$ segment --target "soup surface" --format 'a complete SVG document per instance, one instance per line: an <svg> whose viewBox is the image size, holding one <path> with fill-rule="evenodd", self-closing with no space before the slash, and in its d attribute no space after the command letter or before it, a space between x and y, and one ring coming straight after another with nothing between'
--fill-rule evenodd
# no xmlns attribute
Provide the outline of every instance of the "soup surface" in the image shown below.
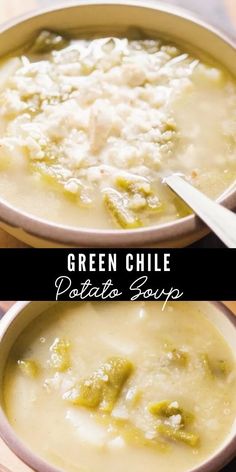
<svg viewBox="0 0 236 472"><path fill-rule="evenodd" d="M232 352L221 335L201 311L201 304L175 302L169 304L163 312L160 302L130 302L92 303L84 302L71 304L58 303L33 322L18 339L9 357L5 373L4 386L4 399L6 412L13 427L26 444L39 455L65 472L103 472L142 471L186 472L210 456L220 445L229 433L236 416L236 367Z"/></svg>
<svg viewBox="0 0 236 472"><path fill-rule="evenodd" d="M236 178L236 82L222 67L167 42L156 39L132 39L113 37L82 39L69 39L43 30L33 44L27 46L21 54L2 60L0 66L0 196L15 206L29 213L57 223L83 227L127 229L162 223L186 216L190 210L163 184L163 178L173 172L181 173L195 185L212 197L218 197Z"/></svg>

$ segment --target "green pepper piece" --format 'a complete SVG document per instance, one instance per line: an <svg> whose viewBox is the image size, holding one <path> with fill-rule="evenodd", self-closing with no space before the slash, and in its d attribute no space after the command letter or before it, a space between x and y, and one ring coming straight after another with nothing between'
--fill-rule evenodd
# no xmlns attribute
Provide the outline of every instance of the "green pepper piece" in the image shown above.
<svg viewBox="0 0 236 472"><path fill-rule="evenodd" d="M141 195L146 197L152 195L152 192L151 187L149 182L144 179L139 179L138 177L130 175L118 175L115 182L118 187L126 191L126 192L135 193L140 193Z"/></svg>
<svg viewBox="0 0 236 472"><path fill-rule="evenodd" d="M194 421L194 415L191 413L186 411L178 406L173 405L177 402L165 401L167 400L159 402L152 404L151 403L148 407L149 412L154 415L161 418L169 418L172 416L176 415L180 415L181 417L181 422L180 427L184 427L190 424Z"/></svg>
<svg viewBox="0 0 236 472"><path fill-rule="evenodd" d="M197 447L200 439L198 435L194 433L190 433L185 431L176 429L162 423L157 426L157 432L161 435L171 440L176 441L182 442L191 447Z"/></svg>
<svg viewBox="0 0 236 472"><path fill-rule="evenodd" d="M105 376L108 376L108 382L106 382L105 387L103 391L103 401L101 402L100 409L105 412L111 412L121 391L124 384L131 374L133 369L132 363L126 359L113 357L106 362L103 367L104 372Z"/></svg>
<svg viewBox="0 0 236 472"><path fill-rule="evenodd" d="M149 439L142 430L133 424L130 420L114 418L110 416L106 415L98 415L97 421L107 427L112 427L113 435L121 436L127 444L129 444L132 446L140 448L143 447L147 447L151 448L160 452L166 452L169 448L166 442L158 438L156 434L153 438Z"/></svg>
<svg viewBox="0 0 236 472"><path fill-rule="evenodd" d="M141 221L130 211L125 207L124 201L120 193L113 189L109 188L104 193L103 201L105 206L117 224L122 228L127 229L131 229L136 228L142 226Z"/></svg>
<svg viewBox="0 0 236 472"><path fill-rule="evenodd" d="M149 405L148 409L152 415L161 416L168 418L173 415L176 415L181 414L181 409L178 407L171 406L172 403L174 403L167 400L166 400L156 403L151 403L153 404Z"/></svg>
<svg viewBox="0 0 236 472"><path fill-rule="evenodd" d="M202 366L204 369L206 375L210 378L218 377L218 378L222 377L225 378L228 374L230 370L228 365L226 361L221 359L218 359L214 361L211 361L206 353L202 354L201 354L200 358Z"/></svg>
<svg viewBox="0 0 236 472"><path fill-rule="evenodd" d="M118 175L115 182L118 187L123 190L129 194L134 195L139 195L145 199L145 205L140 209L143 211L148 210L152 212L158 212L163 211L164 205L160 201L158 197L156 196L151 188L151 184L145 179L139 178L135 176L127 174L129 175Z"/></svg>
<svg viewBox="0 0 236 472"><path fill-rule="evenodd" d="M46 54L51 52L54 50L60 50L67 46L69 44L69 40L66 37L59 34L58 33L46 30L42 30L38 35L34 41L30 48L30 52L36 54Z"/></svg>
<svg viewBox="0 0 236 472"><path fill-rule="evenodd" d="M220 359L215 362L214 369L215 375L218 377L226 377L228 374L230 370L229 366L226 360L225 360Z"/></svg>
<svg viewBox="0 0 236 472"><path fill-rule="evenodd" d="M123 421L123 422L118 430L121 434L125 441L132 446L139 447L148 447L161 452L165 452L167 449L167 445L163 442L162 442L156 437L152 439L148 439L145 435L143 431L132 424L128 421Z"/></svg>
<svg viewBox="0 0 236 472"><path fill-rule="evenodd" d="M201 364L204 370L206 375L210 378L214 377L213 376L213 374L209 359L208 355L205 353L204 353L200 355L200 358Z"/></svg>
<svg viewBox="0 0 236 472"><path fill-rule="evenodd" d="M69 369L71 365L69 352L70 348L70 342L64 339L58 338L56 338L54 342L50 348L50 350L52 353L50 361L50 366L57 371L62 372L63 372Z"/></svg>
<svg viewBox="0 0 236 472"><path fill-rule="evenodd" d="M102 397L103 387L101 379L97 375L92 375L91 377L79 383L73 388L64 394L64 399L69 401L74 405L92 409L99 407Z"/></svg>
<svg viewBox="0 0 236 472"><path fill-rule="evenodd" d="M158 416L162 416L167 417L172 415L169 414L171 401L162 401L160 402L154 403L149 405L148 408L149 412L154 415ZM171 414L178 414L179 413L179 409L177 408L178 409L174 408L175 412ZM176 410L178 410L177 413L176 412Z"/></svg>
<svg viewBox="0 0 236 472"><path fill-rule="evenodd" d="M35 162L30 164L30 168L31 172L36 173L40 178L42 182L49 186L57 192L63 193L65 196L73 202L81 202L83 199L83 194L85 194L85 188L83 184L77 179L70 178L66 180L63 174L63 170L60 165L49 165L44 162ZM75 193L67 189L65 185L74 180L76 182L78 189Z"/></svg>
<svg viewBox="0 0 236 472"><path fill-rule="evenodd" d="M132 363L126 359L118 357L113 357L109 359L88 378L80 382L71 390L65 394L64 398L76 405L88 408L98 408L104 412L111 412L118 398L125 383L131 374L133 369Z"/></svg>
<svg viewBox="0 0 236 472"><path fill-rule="evenodd" d="M175 348L173 349L167 353L168 358L168 362L172 365L181 368L186 368L188 364L189 360L189 358L188 354L180 349L177 349Z"/></svg>

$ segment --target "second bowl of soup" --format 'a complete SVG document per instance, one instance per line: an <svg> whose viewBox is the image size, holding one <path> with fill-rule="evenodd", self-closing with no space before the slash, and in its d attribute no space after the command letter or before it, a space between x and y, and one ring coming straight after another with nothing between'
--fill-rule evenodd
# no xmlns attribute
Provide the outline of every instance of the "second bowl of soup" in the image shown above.
<svg viewBox="0 0 236 472"><path fill-rule="evenodd" d="M130 4L119 5L119 15L115 27L110 19L115 18L118 6L114 4L96 5L89 4L47 12L29 19L2 33L3 38L24 27L25 33L21 46L17 43L17 50L1 56L0 73L1 132L0 141L0 196L2 200L3 221L21 215L18 226L35 236L61 243L80 245L133 245L138 244L185 245L194 234L196 239L202 230L188 207L165 185L165 177L173 173L180 173L195 186L214 199L221 197L236 181L236 110L235 105L236 89L235 72L230 60L235 55L232 47L205 27L177 14L155 7ZM197 36L201 33L210 36L213 46L201 45ZM235 190L223 198L225 205L235 205ZM60 16L64 13L68 24L60 33ZM74 23L79 14L79 23L76 30ZM225 48L227 57L219 57ZM4 202L11 206L7 212ZM32 243L37 245L40 241L32 239ZM170 27L175 20L175 29Z"/></svg>
<svg viewBox="0 0 236 472"><path fill-rule="evenodd" d="M233 457L236 451L236 383L235 320L220 304L183 302L169 303L163 311L161 302L83 303L33 303L20 308L15 307L8 315L1 330L0 350L1 354L1 392L0 431L2 436L14 452L38 472L101 472L131 470L139 472L144 470L170 472L212 472L217 470Z"/></svg>

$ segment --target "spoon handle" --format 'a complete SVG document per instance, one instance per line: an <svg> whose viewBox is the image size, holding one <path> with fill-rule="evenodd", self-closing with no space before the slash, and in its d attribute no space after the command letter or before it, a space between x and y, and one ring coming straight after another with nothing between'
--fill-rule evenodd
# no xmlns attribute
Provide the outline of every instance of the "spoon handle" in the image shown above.
<svg viewBox="0 0 236 472"><path fill-rule="evenodd" d="M170 188L184 200L205 223L219 238L228 248L236 248L236 215L232 212L206 196L200 191L184 180L184 179L177 175L171 175L164 180Z"/></svg>

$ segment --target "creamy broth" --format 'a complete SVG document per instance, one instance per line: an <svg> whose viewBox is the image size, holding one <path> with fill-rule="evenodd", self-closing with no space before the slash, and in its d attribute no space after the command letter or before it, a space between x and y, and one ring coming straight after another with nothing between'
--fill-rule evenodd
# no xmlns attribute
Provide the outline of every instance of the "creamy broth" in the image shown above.
<svg viewBox="0 0 236 472"><path fill-rule="evenodd" d="M41 32L36 41L21 54L2 60L0 68L0 196L21 210L50 221L77 227L128 229L164 223L188 215L190 210L163 184L163 178L171 172L179 172L208 195L215 198L224 192L236 179L236 107L236 87L234 79L222 67L167 42L156 39L137 40L117 37L89 39L67 39L49 32Z"/></svg>
<svg viewBox="0 0 236 472"><path fill-rule="evenodd" d="M29 447L43 458L67 472L120 472L124 470L138 472L160 470L164 472L187 472L213 454L229 434L236 417L236 373L235 358L222 336L204 314L201 304L178 302L169 303L164 311L160 302L84 303L57 303L30 324L16 342L9 356L4 378L4 397L5 409L10 422L17 433Z"/></svg>

